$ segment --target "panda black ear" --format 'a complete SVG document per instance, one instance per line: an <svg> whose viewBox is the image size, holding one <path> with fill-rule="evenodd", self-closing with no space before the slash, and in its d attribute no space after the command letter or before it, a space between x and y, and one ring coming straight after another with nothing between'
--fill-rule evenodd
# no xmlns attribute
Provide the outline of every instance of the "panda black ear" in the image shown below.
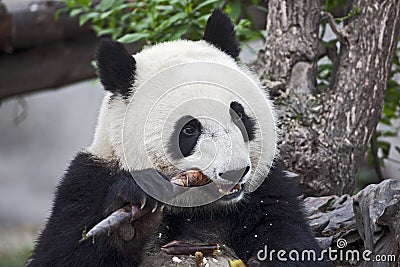
<svg viewBox="0 0 400 267"><path fill-rule="evenodd" d="M229 17L220 10L216 9L209 18L207 22L203 39L217 47L232 57L236 59L239 55L240 51L239 45L235 35L234 26L231 21Z"/></svg>
<svg viewBox="0 0 400 267"><path fill-rule="evenodd" d="M96 58L100 80L106 90L113 92L115 94L119 94L123 96L129 95L130 90L134 82L134 77L136 69L136 64L135 60L126 50L121 43L107 39L103 39L97 49Z"/></svg>

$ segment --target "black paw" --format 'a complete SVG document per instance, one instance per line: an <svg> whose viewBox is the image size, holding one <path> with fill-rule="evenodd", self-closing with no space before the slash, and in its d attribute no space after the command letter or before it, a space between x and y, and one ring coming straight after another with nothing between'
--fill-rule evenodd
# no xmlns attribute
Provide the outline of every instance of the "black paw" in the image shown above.
<svg viewBox="0 0 400 267"><path fill-rule="evenodd" d="M161 208L163 205L142 190L133 178L131 174L127 172L123 172L118 175L115 179L115 181L110 188L108 195L106 197L106 206L104 210L104 216L108 216L113 212L125 206L129 205L133 205L138 207L143 210L153 213L157 211L157 209ZM146 173L136 172L135 175L146 175Z"/></svg>
<svg viewBox="0 0 400 267"><path fill-rule="evenodd" d="M119 210L127 208L129 210L137 212L132 212L132 217L127 221L115 227L116 233L112 238L119 243L120 241L132 243L141 246L146 239L146 237L156 230L161 222L162 216L162 211L164 207L164 203L162 203L150 196L140 188L135 179L146 179L152 181L156 181L162 179L166 179L160 173L153 169L149 169L142 171L136 171L131 173L127 172L122 172L116 175L114 183L111 186L105 200L105 206L103 210L103 216L110 219L110 215ZM161 188L164 190L171 190L171 188ZM119 215L117 217L121 218Z"/></svg>

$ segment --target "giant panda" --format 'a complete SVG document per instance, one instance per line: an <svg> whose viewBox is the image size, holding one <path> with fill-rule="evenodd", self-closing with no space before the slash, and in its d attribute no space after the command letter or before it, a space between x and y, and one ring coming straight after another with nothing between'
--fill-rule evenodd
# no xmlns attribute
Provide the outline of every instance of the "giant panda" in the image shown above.
<svg viewBox="0 0 400 267"><path fill-rule="evenodd" d="M173 240L198 244L217 243L224 247L225 258L240 259L249 266L329 266L325 261L308 262L291 260L282 261L275 257L263 260L257 254L267 246L269 250L314 250L317 254L321 251L307 223L299 197L301 193L294 179L279 165L277 146L278 134L273 106L259 80L244 66L238 63L239 48L232 23L224 13L216 9L208 19L203 39L199 41L178 40L153 45L132 56L118 42L102 40L96 55L100 80L106 92L99 115L97 128L91 146L76 155L57 188L51 214L37 241L27 266L173 266L184 266L170 260L171 256L160 250L161 246ZM140 207L145 215L122 226L118 230L91 240L80 242L84 230L91 228L109 215L127 204ZM176 174L193 167L197 168L222 190L209 194L207 190L190 192L167 197L176 187L167 181ZM163 93L166 89L175 88L173 84L185 84L177 92ZM252 95L246 97L246 87L254 87ZM228 84L230 88L220 87L217 83Z"/></svg>

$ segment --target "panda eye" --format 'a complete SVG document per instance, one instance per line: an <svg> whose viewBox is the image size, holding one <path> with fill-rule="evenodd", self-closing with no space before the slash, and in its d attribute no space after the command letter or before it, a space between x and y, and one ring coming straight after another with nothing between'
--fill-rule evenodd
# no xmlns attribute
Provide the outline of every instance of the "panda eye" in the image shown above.
<svg viewBox="0 0 400 267"><path fill-rule="evenodd" d="M189 137L195 136L197 133L197 129L196 129L192 126L189 125L185 126L182 130L182 134L183 132L184 136Z"/></svg>

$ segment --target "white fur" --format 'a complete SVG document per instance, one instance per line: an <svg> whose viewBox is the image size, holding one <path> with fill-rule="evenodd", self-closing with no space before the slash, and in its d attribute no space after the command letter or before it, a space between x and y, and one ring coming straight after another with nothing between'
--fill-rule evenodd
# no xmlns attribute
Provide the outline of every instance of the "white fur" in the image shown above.
<svg viewBox="0 0 400 267"><path fill-rule="evenodd" d="M123 169L138 170L155 167L168 176L172 176L182 169L200 167L207 176L217 179L219 173L242 168L250 164L252 166L248 191L253 191L260 181L266 177L276 154L277 129L272 105L266 92L257 78L246 68L237 64L231 57L204 41L192 41L181 40L159 44L145 49L134 56L137 66L132 98L127 102L118 97L110 101L110 93L106 94L101 108L94 140L88 151L101 158L118 161ZM190 115L199 119L204 129L192 155L184 159L173 160L164 149L169 144L175 121L185 115ZM225 69L241 73L248 78L248 85L234 75L223 77L213 77L213 71L206 75L210 76L210 80L221 80L227 87L234 88L243 98L237 96L228 90L218 88L219 84L207 83L195 83L191 84L184 72L176 76L162 76L173 68L178 69L186 64L195 62L204 63L213 63L221 70ZM233 124L229 112L229 106L232 101L237 101L243 105L246 113L257 120L255 140L245 143L238 127ZM246 97L246 86L256 86L259 90L259 97ZM171 90L159 99L160 90L170 89L173 84L184 84L178 88ZM197 102L190 103L191 99L196 99ZM198 72L199 78L203 74Z"/></svg>

